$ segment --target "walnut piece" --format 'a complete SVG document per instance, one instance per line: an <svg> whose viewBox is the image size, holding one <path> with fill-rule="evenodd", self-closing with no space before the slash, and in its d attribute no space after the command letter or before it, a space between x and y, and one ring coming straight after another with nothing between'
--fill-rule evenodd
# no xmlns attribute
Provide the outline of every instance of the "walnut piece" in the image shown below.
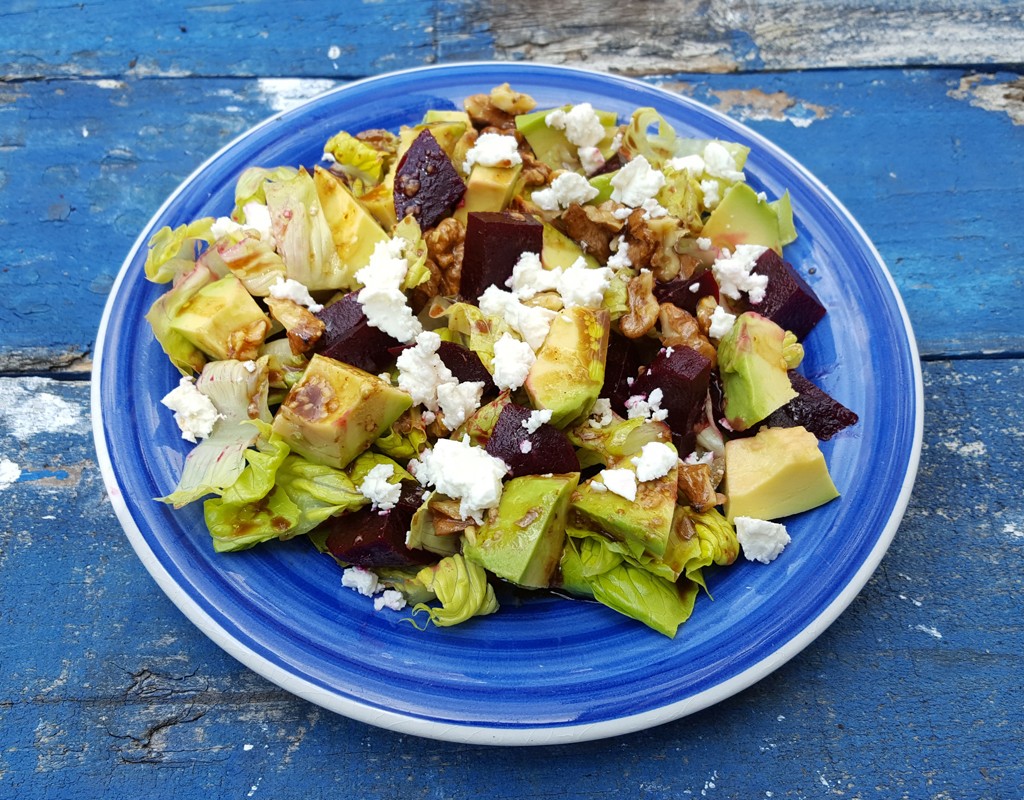
<svg viewBox="0 0 1024 800"><path fill-rule="evenodd" d="M623 223L615 218L609 211L592 206L573 203L561 214L560 221L564 233L580 244L585 253L591 255L601 263L606 263L611 254L610 242L622 228Z"/></svg>
<svg viewBox="0 0 1024 800"><path fill-rule="evenodd" d="M489 96L492 104L500 110L512 115L524 114L536 108L536 101L530 96L524 93L514 91L507 82L492 89Z"/></svg>
<svg viewBox="0 0 1024 800"><path fill-rule="evenodd" d="M701 513L705 512L717 505L717 494L712 481L711 468L709 464L688 464L684 462L679 462L677 476L677 483L679 491L688 501L692 508Z"/></svg>
<svg viewBox="0 0 1024 800"><path fill-rule="evenodd" d="M697 319L686 311L670 303L662 303L659 308L658 320L660 333L659 339L664 347L688 347L700 353L710 360L713 368L717 363L717 350L706 337Z"/></svg>
<svg viewBox="0 0 1024 800"><path fill-rule="evenodd" d="M440 272L439 291L434 293L452 297L458 293L460 284L466 229L462 223L453 217L444 218L433 230L426 232L425 239L428 250L428 259L434 263Z"/></svg>
<svg viewBox="0 0 1024 800"><path fill-rule="evenodd" d="M654 326L658 320L660 308L658 302L653 294L653 274L645 270L638 275L632 278L627 285L627 300L628 312L619 320L620 330L627 338L636 339L646 335Z"/></svg>

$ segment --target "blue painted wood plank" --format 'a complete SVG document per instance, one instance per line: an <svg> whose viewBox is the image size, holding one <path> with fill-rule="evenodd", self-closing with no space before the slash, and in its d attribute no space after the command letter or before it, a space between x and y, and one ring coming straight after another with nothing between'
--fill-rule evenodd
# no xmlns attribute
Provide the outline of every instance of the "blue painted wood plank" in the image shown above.
<svg viewBox="0 0 1024 800"><path fill-rule="evenodd" d="M890 266L907 304L925 355L1023 352L1024 332L1018 317L1024 294L1019 264L1024 261L1023 184L1006 176L1024 174L1024 128L1021 102L994 103L1016 78L1008 73L965 79L958 70L781 73L755 76L672 76L659 82L726 110L783 146L828 184L866 228ZM0 279L0 372L70 367L89 354L107 292L134 239L161 202L190 171L234 136L286 104L339 84L323 80L108 80L13 83L0 88L0 236L6 244Z"/></svg>
<svg viewBox="0 0 1024 800"><path fill-rule="evenodd" d="M657 729L602 742L538 749L495 749L438 743L390 734L331 714L290 696L238 665L185 620L142 569L105 500L88 429L88 384L28 378L0 380L0 594L0 796L23 799L223 796L285 799L323 796L460 798L464 797L659 798L950 797L1016 798L1024 777L1018 749L1024 709L1019 653L1024 649L1024 588L1019 567L1024 551L1024 512L1018 479L1024 467L1017 410L1024 391L1024 366L1018 361L936 361L925 365L926 439L920 474L904 523L880 568L846 613L803 653L757 685L716 707Z"/></svg>

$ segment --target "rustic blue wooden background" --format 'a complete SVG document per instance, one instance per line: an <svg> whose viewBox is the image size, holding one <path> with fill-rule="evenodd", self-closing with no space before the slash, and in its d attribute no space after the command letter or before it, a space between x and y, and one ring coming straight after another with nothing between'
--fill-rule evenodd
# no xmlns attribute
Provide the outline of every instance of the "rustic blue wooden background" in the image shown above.
<svg viewBox="0 0 1024 800"><path fill-rule="evenodd" d="M264 797L585 798L1024 798L1024 630L1022 626L1024 335L1024 16L1020 4L999 2L763 3L524 1L235 2L199 7L182 4L5 0L0 18L0 798ZM200 634L159 591L130 550L104 495L89 431L89 358L105 296L136 235L167 194L209 155L267 114L347 80L396 68L473 58L530 59L629 73L697 98L749 124L796 156L846 203L884 255L905 300L922 348L927 414L922 467L907 516L879 571L846 613L804 653L751 689L702 713L647 732L608 741L542 749L488 749L437 743L381 732L297 700L244 669Z"/></svg>

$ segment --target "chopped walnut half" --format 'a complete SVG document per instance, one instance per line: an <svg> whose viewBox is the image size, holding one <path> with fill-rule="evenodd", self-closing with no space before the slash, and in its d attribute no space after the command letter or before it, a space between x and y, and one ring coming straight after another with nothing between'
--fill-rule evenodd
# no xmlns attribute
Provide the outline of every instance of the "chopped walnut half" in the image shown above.
<svg viewBox="0 0 1024 800"><path fill-rule="evenodd" d="M709 336L711 324L711 319L715 310L719 305L712 296L709 295L702 298L698 301L696 312L697 321L701 332L705 337Z"/></svg>
<svg viewBox="0 0 1024 800"><path fill-rule="evenodd" d="M660 332L660 339L663 347L688 347L700 353L709 359L713 368L717 363L717 351L702 331L698 320L688 312L670 303L662 303L659 308L658 320Z"/></svg>
<svg viewBox="0 0 1024 800"><path fill-rule="evenodd" d="M409 295L409 303L414 313L418 314L430 301L434 297L440 294L443 280L442 272L434 261L428 257L424 263L429 275L428 279L410 290Z"/></svg>
<svg viewBox="0 0 1024 800"><path fill-rule="evenodd" d="M562 213L560 220L561 226L566 235L578 242L586 253L595 257L599 263L606 263L611 254L610 242L622 230L623 223L612 215L610 211L588 205L573 203Z"/></svg>
<svg viewBox="0 0 1024 800"><path fill-rule="evenodd" d="M462 520L459 515L460 501L448 498L442 498L434 493L428 502L428 509L430 513L435 533L440 536L457 535L474 525L473 520Z"/></svg>
<svg viewBox="0 0 1024 800"><path fill-rule="evenodd" d="M453 297L458 293L461 275L466 230L464 225L452 216L441 221L436 228L427 232L425 238L428 250L428 258L436 265L440 272L440 291L435 293Z"/></svg>
<svg viewBox="0 0 1024 800"><path fill-rule="evenodd" d="M683 461L678 465L677 482L679 491L696 511L703 513L714 507L718 502L716 490L712 480L711 467L707 464L688 464Z"/></svg>
<svg viewBox="0 0 1024 800"><path fill-rule="evenodd" d="M628 312L618 321L622 334L628 338L636 339L646 335L654 326L658 320L660 307L653 293L653 273L643 269L640 274L632 278L627 285L627 298Z"/></svg>
<svg viewBox="0 0 1024 800"><path fill-rule="evenodd" d="M528 94L514 91L507 82L492 89L489 96L492 104L502 111L512 115L524 114L536 108L536 101Z"/></svg>
<svg viewBox="0 0 1024 800"><path fill-rule="evenodd" d="M552 171L550 167L536 157L528 147L520 147L519 151L523 161L523 166L520 178L524 186L530 187L547 185L552 177Z"/></svg>
<svg viewBox="0 0 1024 800"><path fill-rule="evenodd" d="M515 129L514 115L503 110L495 104L490 95L486 94L478 94L467 97L464 101L464 109L468 114L473 124L477 129L492 128L496 129L500 132L507 133Z"/></svg>
<svg viewBox="0 0 1024 800"><path fill-rule="evenodd" d="M628 246L628 256L634 268L641 269L650 267L652 258L660 246L658 238L648 225L643 216L645 212L641 209L635 209L628 218L626 225L626 242Z"/></svg>
<svg viewBox="0 0 1024 800"><path fill-rule="evenodd" d="M266 303L272 317L285 327L292 353L297 355L305 353L312 349L322 336L325 330L324 322L303 306L289 299L279 299L268 296Z"/></svg>

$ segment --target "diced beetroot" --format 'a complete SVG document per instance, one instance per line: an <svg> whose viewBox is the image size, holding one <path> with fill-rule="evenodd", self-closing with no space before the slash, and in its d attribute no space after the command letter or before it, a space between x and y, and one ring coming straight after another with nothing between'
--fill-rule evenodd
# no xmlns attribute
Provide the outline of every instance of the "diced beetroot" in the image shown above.
<svg viewBox="0 0 1024 800"><path fill-rule="evenodd" d="M695 350L687 347L676 347L660 351L647 369L634 381L631 391L633 395L649 396L654 389L661 388L663 396L659 406L668 412L666 421L672 430L677 449L684 455L692 451L695 441L694 426L704 417L704 405L708 392L712 368L710 360Z"/></svg>
<svg viewBox="0 0 1024 800"><path fill-rule="evenodd" d="M429 130L423 130L403 156L397 168L394 183L394 200L396 216L400 220L410 213L416 218L422 229L432 228L452 211L465 192L466 186L449 157L441 147Z"/></svg>
<svg viewBox="0 0 1024 800"><path fill-rule="evenodd" d="M857 414L841 404L801 374L792 371L788 374L792 385L799 395L774 412L762 422L762 427L790 427L803 426L821 440L827 440L840 431L856 423L859 419Z"/></svg>
<svg viewBox="0 0 1024 800"><path fill-rule="evenodd" d="M784 329L792 332L802 341L825 314L826 310L810 287L788 262L784 262L778 254L769 249L759 257L752 272L769 277L764 301L751 307Z"/></svg>
<svg viewBox="0 0 1024 800"><path fill-rule="evenodd" d="M551 424L543 423L531 434L523 424L530 418L532 411L528 408L510 403L503 408L485 449L491 455L504 461L510 468L510 478L530 474L565 473L580 471L580 464L574 448L564 433Z"/></svg>
<svg viewBox="0 0 1024 800"><path fill-rule="evenodd" d="M367 319L357 298L357 293L353 291L316 314L325 323L325 330L315 348L317 352L375 374L382 372L394 363L395 357L390 350L401 347L401 343L379 329L369 325Z"/></svg>
<svg viewBox="0 0 1024 800"><path fill-rule="evenodd" d="M484 382L483 395L485 397L496 394L498 390L492 379L491 375L483 364L479 356L472 350L458 343L446 341L442 341L437 351L441 360L459 382Z"/></svg>
<svg viewBox="0 0 1024 800"><path fill-rule="evenodd" d="M698 301L705 296L713 296L717 303L719 299L719 288L716 280L711 270L705 270L698 275L687 278L677 278L663 283L655 282L653 293L659 303L670 303L690 313L695 315ZM697 290L692 289L696 284Z"/></svg>
<svg viewBox="0 0 1024 800"><path fill-rule="evenodd" d="M634 393L629 383L630 378L635 380L644 362L643 355L635 340L613 333L609 338L604 384L600 396L609 399L614 410L621 415L626 415L625 402Z"/></svg>
<svg viewBox="0 0 1024 800"><path fill-rule="evenodd" d="M405 543L412 517L422 502L423 490L417 486L405 482L399 502L394 508L386 511L375 511L368 505L355 512L330 518L321 525L321 529L327 529L326 547L335 558L346 563L367 568L398 567L409 567L435 561L437 557L425 551L407 548Z"/></svg>
<svg viewBox="0 0 1024 800"><path fill-rule="evenodd" d="M470 212L468 215L459 293L464 299L475 302L489 286L494 285L503 290L507 287L504 283L511 277L514 265L525 251L541 254L543 243L543 224L533 217L517 212Z"/></svg>

